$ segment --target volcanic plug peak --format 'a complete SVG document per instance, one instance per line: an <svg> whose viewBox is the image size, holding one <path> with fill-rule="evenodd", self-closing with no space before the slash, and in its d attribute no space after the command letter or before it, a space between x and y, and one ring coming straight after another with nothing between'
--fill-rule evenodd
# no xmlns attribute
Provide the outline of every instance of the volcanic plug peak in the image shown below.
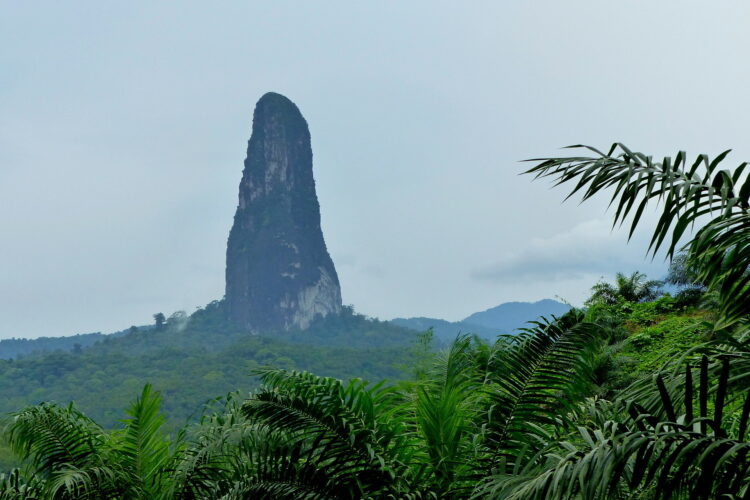
<svg viewBox="0 0 750 500"><path fill-rule="evenodd" d="M239 190L239 201L227 247L226 278L226 302L230 320L237 326L256 332L305 328L317 316L340 312L342 303L338 276L325 244L320 223L320 211L313 178L311 141L307 123L296 105L286 97L276 93L267 93L256 104L251 135Z"/></svg>

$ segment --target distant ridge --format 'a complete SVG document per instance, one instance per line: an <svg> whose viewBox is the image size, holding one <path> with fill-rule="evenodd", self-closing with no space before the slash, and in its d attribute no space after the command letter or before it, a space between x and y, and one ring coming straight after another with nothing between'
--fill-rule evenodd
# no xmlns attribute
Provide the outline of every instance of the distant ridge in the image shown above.
<svg viewBox="0 0 750 500"><path fill-rule="evenodd" d="M483 338L492 339L499 333L495 329L462 321L456 322L451 322L442 319L425 317L413 317L411 318L394 318L390 322L396 325L416 331L423 332L431 328L438 339L444 342L448 342L452 340L459 334L475 334Z"/></svg>
<svg viewBox="0 0 750 500"><path fill-rule="evenodd" d="M445 342L450 341L460 333L475 334L486 339L493 340L499 334L510 334L523 327L529 322L537 319L542 316L559 315L563 314L570 309L569 305L550 299L545 299L535 302L508 302L486 310L472 314L460 321L450 322L442 319L425 317L397 318L390 321L399 326L422 332L432 327L437 338Z"/></svg>
<svg viewBox="0 0 750 500"><path fill-rule="evenodd" d="M21 338L12 338L0 340L0 359L16 359L22 357L58 351L68 352L89 347L105 339L117 337L125 335L129 332L129 328L121 331L105 334L98 332L56 337L40 337L31 339ZM144 330L152 329L152 325L138 327Z"/></svg>
<svg viewBox="0 0 750 500"><path fill-rule="evenodd" d="M463 321L465 322L496 329L500 331L508 333L513 330L522 327L529 321L536 319L541 316L556 315L560 315L566 312L571 308L569 305L550 299L544 299L536 302L507 302L484 311L475 313L467 317Z"/></svg>

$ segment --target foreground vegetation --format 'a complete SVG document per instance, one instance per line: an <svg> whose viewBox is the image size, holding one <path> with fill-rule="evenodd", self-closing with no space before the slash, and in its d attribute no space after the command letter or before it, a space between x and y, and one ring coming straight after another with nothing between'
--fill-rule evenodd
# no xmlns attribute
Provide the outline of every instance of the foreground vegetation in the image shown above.
<svg viewBox="0 0 750 500"><path fill-rule="evenodd" d="M612 195L616 224L628 217L634 232L649 202L661 202L662 213L653 234L652 251L662 248L676 261L669 277L685 289L674 297L657 295L657 286L638 274L618 276L617 283L596 285L586 311L574 310L559 318L542 319L518 336L503 336L490 346L473 337L460 337L440 356L415 356L412 381L396 385L323 377L302 371L274 368L255 369L263 384L246 397L231 396L182 433L168 434L159 410L160 396L146 385L119 430L109 433L74 407L42 404L18 412L5 431L9 445L27 464L23 472L14 472L3 479L0 498L495 498L523 499L698 498L750 498L750 390L750 325L750 183L743 175L744 164L732 172L717 169L725 154L712 161L702 156L688 166L684 153L656 164L651 158L616 144L607 154L592 150L593 155L539 160L529 172L569 184L586 199L606 189ZM696 234L688 234L692 223L702 224Z"/></svg>

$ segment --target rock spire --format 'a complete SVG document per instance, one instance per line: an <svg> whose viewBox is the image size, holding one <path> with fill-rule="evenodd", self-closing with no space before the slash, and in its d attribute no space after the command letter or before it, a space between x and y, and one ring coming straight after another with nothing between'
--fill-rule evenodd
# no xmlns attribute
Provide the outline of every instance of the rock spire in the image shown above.
<svg viewBox="0 0 750 500"><path fill-rule="evenodd" d="M342 301L337 273L325 245L320 223L320 213L313 175L311 142L307 123L295 104L281 94L267 93L256 104L251 135L239 190L239 202L228 241L226 268L226 303L230 320L236 325L257 333L294 328L305 328L318 314L323 316L341 311Z"/></svg>

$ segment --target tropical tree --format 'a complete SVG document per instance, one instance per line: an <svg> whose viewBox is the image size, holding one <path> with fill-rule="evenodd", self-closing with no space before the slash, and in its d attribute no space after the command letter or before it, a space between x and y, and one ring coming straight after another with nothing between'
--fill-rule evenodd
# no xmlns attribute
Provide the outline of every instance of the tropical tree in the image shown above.
<svg viewBox="0 0 750 500"><path fill-rule="evenodd" d="M663 282L655 280L647 280L645 274L635 271L629 277L622 273L616 272L615 283L611 284L604 281L597 282L592 288L592 294L585 304L590 305L599 303L608 304L615 304L621 301L640 302L652 300L658 297Z"/></svg>
<svg viewBox="0 0 750 500"><path fill-rule="evenodd" d="M159 410L161 399L147 384L140 396L130 408L122 429L109 434L78 410L72 404L65 407L45 403L27 408L17 413L6 430L6 436L12 448L21 459L28 462L38 483L31 483L46 498L158 498L169 475L169 467L182 446L178 442L172 442L164 429L164 419Z"/></svg>
<svg viewBox="0 0 750 500"><path fill-rule="evenodd" d="M480 480L493 471L502 470L509 474L539 460L539 452L547 442L556 439L555 428L566 411L582 400L591 384L591 356L597 346L598 326L583 321L583 312L572 311L561 318L537 322L517 336L501 336L490 350L467 335L459 338L438 358L423 379L404 388L370 385L358 380L346 383L305 373L271 370L260 373L266 386L243 404L243 415L254 425L287 436L287 454L275 460L276 466L264 471L272 481L248 475L245 491L285 498L468 498Z"/></svg>
<svg viewBox="0 0 750 500"><path fill-rule="evenodd" d="M725 151L712 160L706 155L700 155L689 164L685 152L679 152L674 158L666 157L661 161L654 161L652 156L632 151L622 144L616 143L605 153L589 146L570 146L594 154L589 156L570 156L530 160L538 163L526 172L540 178L552 177L558 185L569 183L573 185L568 198L580 192L584 201L598 194L611 190L610 204L616 207L614 226L630 220L629 236L633 234L649 204L662 203L661 214L652 235L649 250L655 255L663 248L670 259L681 249L687 253L687 264L710 290L715 290L720 296L719 319L714 326L717 331L747 323L750 312L750 237L750 178L744 173L748 163L742 163L733 170L718 169L730 151ZM697 223L701 228L692 235L689 231Z"/></svg>
<svg viewBox="0 0 750 500"><path fill-rule="evenodd" d="M155 324L155 328L158 330L162 330L163 329L166 322L166 318L164 314L161 312L157 313L156 312L153 316Z"/></svg>
<svg viewBox="0 0 750 500"><path fill-rule="evenodd" d="M485 484L485 491L503 491L508 498L748 498L750 494L750 468L748 435L750 359L748 327L750 300L750 181L744 173L745 162L732 171L717 169L728 151L711 160L703 154L688 166L684 152L656 163L650 156L634 152L617 143L606 153L579 145L595 155L540 159L528 172L540 177L553 177L559 184L574 183L569 196L581 191L584 200L611 187L611 204L616 205L615 225L630 219L630 236L635 231L649 202L663 202L662 211L652 236L650 250L655 254L662 247L671 259L679 248L686 254L680 264L719 298L717 319L710 324L716 338L698 347L705 353L696 372L689 363L681 376L676 370L683 360L674 361L654 376L654 383L637 382L616 403L591 403L593 425L577 425L578 439L551 446L546 455L548 462L527 472L527 480L519 484L498 476ZM703 223L695 234L687 233L691 225ZM699 379L697 392L693 381Z"/></svg>

